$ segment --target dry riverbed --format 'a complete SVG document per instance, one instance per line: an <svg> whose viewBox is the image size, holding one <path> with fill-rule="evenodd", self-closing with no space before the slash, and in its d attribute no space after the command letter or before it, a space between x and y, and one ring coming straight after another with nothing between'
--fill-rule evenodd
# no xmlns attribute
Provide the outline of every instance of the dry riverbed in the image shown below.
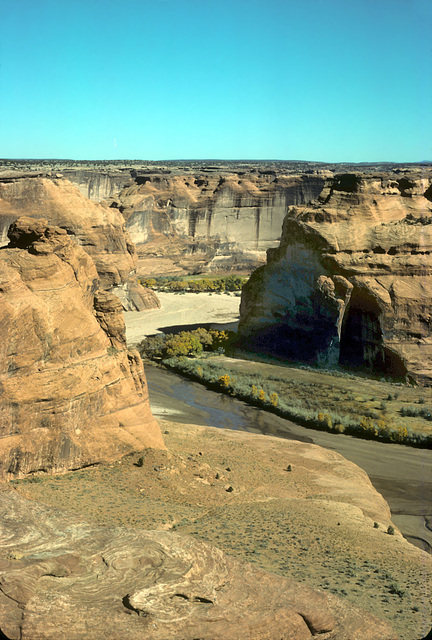
<svg viewBox="0 0 432 640"><path fill-rule="evenodd" d="M141 312L125 312L126 333L128 345L133 346L140 342L146 336L164 332L169 333L171 327L189 326L196 325L210 325L215 328L236 330L239 317L239 308L240 298L233 293L170 293L156 292L161 304L161 309L148 310Z"/></svg>

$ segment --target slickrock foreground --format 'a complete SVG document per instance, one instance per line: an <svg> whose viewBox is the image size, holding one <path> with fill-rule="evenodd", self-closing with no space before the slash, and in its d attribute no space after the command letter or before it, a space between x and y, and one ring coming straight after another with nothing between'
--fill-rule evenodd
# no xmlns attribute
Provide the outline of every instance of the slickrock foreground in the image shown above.
<svg viewBox="0 0 432 640"><path fill-rule="evenodd" d="M77 468L105 460L112 460L144 446L164 447L160 429L151 414L143 368L139 354L126 348L124 323L120 301L113 294L99 289L98 273L92 260L62 228L48 225L45 219L22 218L11 226L9 233L10 245L0 250L0 324L2 331L0 348L0 477L21 475L40 470L55 471Z"/></svg>
<svg viewBox="0 0 432 640"><path fill-rule="evenodd" d="M161 422L167 450L145 450L114 463L56 476L41 475L12 482L22 497L38 501L72 519L83 518L94 532L102 525L128 528L128 539L133 539L133 531L153 530L154 539L163 539L169 529L215 546L241 562L251 563L258 569L278 574L277 580L288 577L315 591L318 613L324 593L341 598L347 608L343 619L348 629L352 606L364 609L363 620L376 616L391 625L403 640L421 640L431 626L430 609L432 578L432 556L406 542L395 526L393 535L386 533L392 524L387 503L373 487L364 471L335 452L310 444L243 432L170 422ZM270 583L256 575L257 607L263 606L263 620L278 619L277 609L285 593L292 594L288 583L282 582L276 595ZM237 637L231 626L238 620L236 610L227 605L224 621L227 638L249 638L242 626ZM203 579L204 587L184 590L177 586L174 593L212 599L212 587ZM229 597L239 601L247 620L245 593L234 590ZM195 633L179 635L182 640L220 637ZM262 629L250 638L290 637L288 628L281 635L267 636ZM203 553L205 558L195 562L202 567L208 552L197 543L197 554ZM333 638L345 637L336 625ZM238 584L235 576L230 574L230 584ZM380 638L380 624L372 637ZM227 602L216 594L216 604ZM198 611L208 611L209 606L198 607ZM239 563L240 572L250 576ZM304 592L299 586L299 602ZM172 638L169 632L161 637Z"/></svg>
<svg viewBox="0 0 432 640"><path fill-rule="evenodd" d="M70 640L191 640L196 637L205 640L306 640L317 637L326 640L392 640L397 638L386 624L330 595L314 591L289 579L278 577L239 562L207 544L169 532L149 532L109 527L90 526L3 491L0 495L0 504L3 515L0 531L1 554L0 629L9 640L56 640L61 637Z"/></svg>
<svg viewBox="0 0 432 640"><path fill-rule="evenodd" d="M333 366L339 363L409 380L428 385L432 384L432 187L430 174L423 178L420 174L397 178L356 174L345 174L330 178L318 199L309 206L290 209L285 219L279 248L269 250L267 265L256 270L243 290L239 331L243 341L248 341L251 347L299 361L318 362Z"/></svg>

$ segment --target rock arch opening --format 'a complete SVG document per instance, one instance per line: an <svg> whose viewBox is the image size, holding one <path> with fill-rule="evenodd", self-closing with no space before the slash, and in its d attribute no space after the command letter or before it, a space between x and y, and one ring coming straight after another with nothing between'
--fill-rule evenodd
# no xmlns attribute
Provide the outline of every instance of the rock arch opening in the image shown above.
<svg viewBox="0 0 432 640"><path fill-rule="evenodd" d="M367 370L375 374L379 374L398 379L405 379L407 369L404 362L400 356L384 344L383 332L380 321L382 311L374 297L362 289L354 289L341 330L339 362L342 366L362 370Z"/></svg>

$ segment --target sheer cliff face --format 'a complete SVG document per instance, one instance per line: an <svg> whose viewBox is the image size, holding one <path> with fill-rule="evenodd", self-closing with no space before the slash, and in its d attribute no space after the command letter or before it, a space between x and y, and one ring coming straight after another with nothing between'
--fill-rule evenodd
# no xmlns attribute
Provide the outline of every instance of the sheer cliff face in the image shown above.
<svg viewBox="0 0 432 640"><path fill-rule="evenodd" d="M331 364L340 363L400 377L407 375L420 383L432 384L432 216L431 177L394 178L346 174L329 179L318 199L311 206L290 209L284 221L280 247L269 251L267 265L255 271L244 289L241 306L240 336L256 349L275 353L296 360Z"/></svg>
<svg viewBox="0 0 432 640"><path fill-rule="evenodd" d="M22 215L37 218L43 215L50 223L66 230L68 234L72 235L88 254L93 258L100 280L100 286L106 290L117 288L125 299L124 309L135 308L142 309L151 304L154 308L159 305L156 295L143 290L135 281L133 295L123 295L124 291L129 292L130 285L133 281L137 260L134 246L124 228L124 220L119 211L91 201L83 196L76 187L66 180L37 177L23 177L0 180L0 235L5 245L7 238L7 230L12 221Z"/></svg>
<svg viewBox="0 0 432 640"><path fill-rule="evenodd" d="M183 241L182 251L208 253L209 268L214 269L235 263L247 266L259 264L264 261L266 248L276 246L284 216L288 206L309 202L320 193L325 179L319 175L283 176L254 172L227 174L191 174L169 175L150 173L136 176L134 184L122 190L114 203L120 208L126 220L126 226L135 244L143 244L164 238ZM140 246L140 252L145 252L145 246Z"/></svg>
<svg viewBox="0 0 432 640"><path fill-rule="evenodd" d="M104 460L113 460L124 454L148 446L163 447L163 440L158 426L151 415L142 363L138 354L126 349L124 324L120 302L114 295L99 289L98 275L93 261L62 228L49 225L45 219L20 218L9 230L10 245L0 250L0 324L3 330L0 351L0 477L17 476L38 470L57 471L82 467Z"/></svg>
<svg viewBox="0 0 432 640"><path fill-rule="evenodd" d="M63 170L62 175L76 185L83 196L93 201L100 202L116 197L120 191L132 182L131 170L126 168L115 171L81 170L77 169L69 170Z"/></svg>

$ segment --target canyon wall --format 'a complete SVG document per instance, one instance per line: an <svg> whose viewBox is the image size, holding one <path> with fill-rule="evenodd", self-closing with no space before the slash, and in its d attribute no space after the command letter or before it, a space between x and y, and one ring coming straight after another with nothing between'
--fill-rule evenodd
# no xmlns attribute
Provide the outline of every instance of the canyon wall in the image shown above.
<svg viewBox="0 0 432 640"><path fill-rule="evenodd" d="M283 219L289 205L307 203L318 195L324 183L322 175L279 175L275 172L256 169L248 172L159 173L149 172L136 175L134 184L121 191L113 204L121 210L126 221L126 226L133 240L139 247L139 254L153 253L158 242L160 251L169 256L178 253L177 260L187 265L189 259L193 265L194 257L203 263L203 269L211 271L250 268L264 262L266 249L277 244Z"/></svg>
<svg viewBox="0 0 432 640"><path fill-rule="evenodd" d="M123 167L116 170L112 168L106 171L99 169L62 169L61 175L76 185L83 196L93 201L100 202L117 197L120 191L133 182L132 168Z"/></svg>
<svg viewBox="0 0 432 640"><path fill-rule="evenodd" d="M64 229L48 224L45 219L36 220L23 217L11 226L9 233L10 244L0 250L0 324L3 330L0 346L0 477L20 476L37 471L59 471L78 468L119 457L147 446L163 447L163 440L158 426L151 415L143 367L139 354L126 348L125 329L121 305L116 296L99 288L99 277L92 259Z"/></svg>
<svg viewBox="0 0 432 640"><path fill-rule="evenodd" d="M122 212L126 222L126 227L142 258L165 258L186 271L222 271L250 269L265 262L265 249L276 246L288 206L307 203L317 197L323 187L326 171L318 170L307 173L289 173L281 167L212 167L181 167L140 169L126 168L108 171L86 170L64 170L63 175L76 185L84 196L96 201L102 201ZM157 275L157 270L150 275Z"/></svg>
<svg viewBox="0 0 432 640"><path fill-rule="evenodd" d="M135 274L137 262L135 248L124 226L124 220L119 211L89 200L82 195L77 188L66 179L39 175L11 177L0 177L0 236L4 245L6 241L7 231L12 221L22 215L37 218L44 216L50 223L66 230L68 234L74 236L77 241L94 260L102 288L120 293L125 309L135 309L140 310L160 306L154 293L138 285Z"/></svg>
<svg viewBox="0 0 432 640"><path fill-rule="evenodd" d="M251 348L279 355L288 359L332 366L337 363L430 385L432 379L432 175L425 173L412 173L407 176L344 174L329 178L319 198L309 206L291 208L285 218L279 247L268 251L267 264L255 271L243 290L239 331L242 342Z"/></svg>

